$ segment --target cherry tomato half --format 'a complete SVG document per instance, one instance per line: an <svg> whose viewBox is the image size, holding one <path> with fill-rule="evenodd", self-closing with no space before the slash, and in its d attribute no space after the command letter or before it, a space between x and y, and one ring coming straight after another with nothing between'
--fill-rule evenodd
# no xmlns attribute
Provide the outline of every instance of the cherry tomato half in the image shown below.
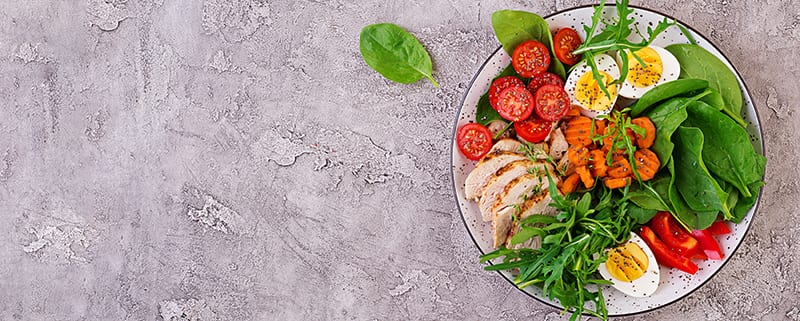
<svg viewBox="0 0 800 321"><path fill-rule="evenodd" d="M524 87L525 85L520 79L514 76L504 76L498 78L493 81L489 89L488 94L490 105L497 111L498 95L505 89L512 87Z"/></svg>
<svg viewBox="0 0 800 321"><path fill-rule="evenodd" d="M557 31L553 38L555 55L562 63L569 65L573 65L581 60L581 55L574 55L572 52L582 44L580 37L574 29L570 28L562 28Z"/></svg>
<svg viewBox="0 0 800 321"><path fill-rule="evenodd" d="M526 120L514 123L515 130L518 136L526 141L533 143L537 143L543 141L549 134L552 128L552 122L543 120L536 117L532 117Z"/></svg>
<svg viewBox="0 0 800 321"><path fill-rule="evenodd" d="M515 70L522 78L530 78L539 73L546 71L550 65L550 53L548 48L543 43L533 40L529 40L523 42L514 49L512 56L512 63Z"/></svg>
<svg viewBox="0 0 800 321"><path fill-rule="evenodd" d="M526 119L533 113L534 105L534 98L530 91L529 91L524 87L512 87L504 89L499 95L497 112L505 119L511 121L517 121Z"/></svg>
<svg viewBox="0 0 800 321"><path fill-rule="evenodd" d="M570 101L567 93L561 86L555 85L544 85L538 89L535 95L534 102L536 114L542 119L550 121L556 121L562 118L570 109Z"/></svg>
<svg viewBox="0 0 800 321"><path fill-rule="evenodd" d="M564 88L564 81L558 76L552 73L548 72L543 72L533 77L527 87L531 93L535 93L541 86L548 85L557 85Z"/></svg>
<svg viewBox="0 0 800 321"><path fill-rule="evenodd" d="M457 132L456 141L458 147L462 154L471 160L478 160L488 153L492 146L492 137L490 131L483 125L476 123L467 123L469 124L462 125Z"/></svg>

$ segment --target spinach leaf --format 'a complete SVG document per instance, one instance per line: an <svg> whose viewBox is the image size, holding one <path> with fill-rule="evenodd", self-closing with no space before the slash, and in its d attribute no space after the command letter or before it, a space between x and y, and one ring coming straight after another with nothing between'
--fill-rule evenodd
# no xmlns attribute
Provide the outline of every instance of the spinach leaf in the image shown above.
<svg viewBox="0 0 800 321"><path fill-rule="evenodd" d="M671 178L671 176L661 176L649 182L644 182L640 184L632 184L627 195L629 200L641 208L659 211L671 211L671 210L668 204L668 190Z"/></svg>
<svg viewBox="0 0 800 321"><path fill-rule="evenodd" d="M688 78L703 79L709 81L709 87L714 89L720 93L725 104L723 111L732 117L741 119L742 99L742 95L737 78L728 66L710 52L698 45L686 44L674 44L664 48L674 55L679 62L681 67L681 78Z"/></svg>
<svg viewBox="0 0 800 321"><path fill-rule="evenodd" d="M671 179L668 192L668 197L673 210L674 217L688 230L697 229L704 229L710 226L716 219L718 211L699 212L692 210L681 196L675 183L675 167L673 159L670 157L667 167L669 171Z"/></svg>
<svg viewBox="0 0 800 321"><path fill-rule="evenodd" d="M699 100L705 103L712 107L716 110L724 113L742 127L746 129L747 123L739 115L731 113L726 107L724 100L721 94L712 88L709 87L705 90L708 91L708 95L704 96Z"/></svg>
<svg viewBox="0 0 800 321"><path fill-rule="evenodd" d="M749 197L740 197L738 201L732 211L733 217L731 220L735 223L740 223L754 205L758 197L759 190L764 184L763 180L749 184L748 186L751 196Z"/></svg>
<svg viewBox="0 0 800 321"><path fill-rule="evenodd" d="M656 137L651 150L656 153L661 163L662 168L666 165L666 161L671 157L674 146L672 142L672 136L675 131L684 121L688 117L684 106L691 100L688 98L673 98L652 111L647 115L651 120L655 126L656 130Z"/></svg>
<svg viewBox="0 0 800 321"><path fill-rule="evenodd" d="M738 190L732 185L728 184L726 186L722 186L722 184L720 184L723 189L728 195L728 197L726 201L726 205L729 209L733 210L738 202L739 196ZM721 183L725 181L720 182Z"/></svg>
<svg viewBox="0 0 800 321"><path fill-rule="evenodd" d="M431 58L418 39L397 25L389 23L381 23L365 26L360 33L360 52L366 63L372 68L388 79L401 83L413 83L424 77L428 78L435 87L439 87L438 83L432 78L432 63Z"/></svg>
<svg viewBox="0 0 800 321"><path fill-rule="evenodd" d="M704 143L702 147L703 160L709 171L725 181L735 186L743 197L752 197L747 185L761 180L765 169L766 158L756 152L745 129L738 125L732 120L710 106L702 102L692 102L687 108L689 117L683 125L700 128L705 136L713 138Z"/></svg>
<svg viewBox="0 0 800 321"><path fill-rule="evenodd" d="M637 224L645 224L651 220L659 211L655 209L649 209L643 208L634 203L628 205L628 213L635 221L636 219Z"/></svg>
<svg viewBox="0 0 800 321"><path fill-rule="evenodd" d="M668 159L672 153L674 146L672 140L672 136L677 127L681 125L688 116L686 111L686 107L693 102L704 97L710 93L710 89L706 88L707 89L691 97L680 97L670 99L653 110L647 115L655 125L656 129L656 137L652 149L658 156L661 161L661 169L665 166L664 160Z"/></svg>
<svg viewBox="0 0 800 321"><path fill-rule="evenodd" d="M718 111L722 111L725 107L725 103L720 93L712 88L707 88L709 94L699 100L713 107Z"/></svg>
<svg viewBox="0 0 800 321"><path fill-rule="evenodd" d="M495 120L504 120L495 109L491 105L488 96L488 91L482 95L479 100L476 109L476 122L486 126L489 123ZM518 76L512 65L509 65L496 77L492 80L505 76Z"/></svg>
<svg viewBox="0 0 800 321"><path fill-rule="evenodd" d="M551 50L551 62L549 71L564 79L566 78L566 72L564 66L557 58L553 56L554 49L552 37L548 24L541 16L529 12L510 10L502 10L493 12L492 19L492 25L497 38L507 53L511 56L515 48L521 43L528 40L536 40L546 45Z"/></svg>
<svg viewBox="0 0 800 321"><path fill-rule="evenodd" d="M670 98L682 96L691 92L707 88L708 86L708 82L700 79L677 79L656 86L646 93L635 103L630 107L631 109L630 114L635 117L641 114L658 102L666 100Z"/></svg>
<svg viewBox="0 0 800 321"><path fill-rule="evenodd" d="M676 130L675 141L675 148L673 158L675 165L675 185L688 206L696 212L722 212L725 219L733 218L730 211L725 205L728 196L711 175L703 162L702 152L704 143L704 134L699 128L681 126Z"/></svg>

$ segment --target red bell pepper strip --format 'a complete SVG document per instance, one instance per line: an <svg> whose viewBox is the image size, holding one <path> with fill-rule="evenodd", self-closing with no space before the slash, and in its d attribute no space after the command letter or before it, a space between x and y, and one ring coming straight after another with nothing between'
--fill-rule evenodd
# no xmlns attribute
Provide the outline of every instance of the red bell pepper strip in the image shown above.
<svg viewBox="0 0 800 321"><path fill-rule="evenodd" d="M725 221L717 221L705 230L709 232L713 235L722 235L731 233L731 230Z"/></svg>
<svg viewBox="0 0 800 321"><path fill-rule="evenodd" d="M641 237L650 248L652 251L658 263L663 265L681 270L690 274L695 274L699 268L690 259L677 253L678 252L673 251L663 242L655 234L648 226L642 226L639 233Z"/></svg>
<svg viewBox="0 0 800 321"><path fill-rule="evenodd" d="M673 217L669 212L662 211L657 213L655 217L650 222L650 226L657 235L667 246L683 256L691 258L700 251L697 240L682 227Z"/></svg>
<svg viewBox="0 0 800 321"><path fill-rule="evenodd" d="M724 255L720 248L718 242L714 238L711 233L706 230L693 230L692 234L698 241L705 254L707 255L709 259L716 260L720 260L724 258Z"/></svg>

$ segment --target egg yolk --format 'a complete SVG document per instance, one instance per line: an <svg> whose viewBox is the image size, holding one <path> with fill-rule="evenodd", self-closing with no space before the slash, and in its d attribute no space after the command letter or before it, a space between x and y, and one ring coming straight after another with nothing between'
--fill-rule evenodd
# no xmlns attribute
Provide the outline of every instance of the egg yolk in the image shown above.
<svg viewBox="0 0 800 321"><path fill-rule="evenodd" d="M644 274L649 264L647 256L639 245L630 242L624 244L608 251L608 259L605 264L610 274L617 279L626 282L630 282L639 278Z"/></svg>
<svg viewBox="0 0 800 321"><path fill-rule="evenodd" d="M611 85L614 79L607 73L603 71L598 71L602 77L608 92L611 97L606 96L593 76L592 71L587 71L577 80L575 95L577 101L586 108L591 110L602 111L609 110L612 106L612 98L617 97L617 84Z"/></svg>
<svg viewBox="0 0 800 321"><path fill-rule="evenodd" d="M644 66L631 54L629 54L628 60L628 73L626 78L627 82L636 87L642 88L654 85L660 80L663 72L663 64L660 56L653 48L646 47L634 52L645 64Z"/></svg>

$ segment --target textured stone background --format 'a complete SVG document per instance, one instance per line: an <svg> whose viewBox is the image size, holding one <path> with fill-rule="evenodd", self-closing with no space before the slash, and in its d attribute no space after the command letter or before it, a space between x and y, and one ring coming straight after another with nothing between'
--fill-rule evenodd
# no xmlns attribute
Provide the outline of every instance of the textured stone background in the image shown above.
<svg viewBox="0 0 800 321"><path fill-rule="evenodd" d="M449 179L448 150L453 119L470 78L497 45L488 20L493 11L507 7L546 14L590 1L344 1L268 1L264 0L146 1L104 0L74 1L0 1L0 320L374 320L560 319L557 312L516 291L497 274L483 271L476 261L478 254L456 210ZM710 36L730 58L747 81L762 118L769 160L764 198L744 245L717 277L688 298L666 308L630 320L800 320L798 231L800 186L795 162L800 115L794 113L799 94L800 3L796 0L744 1L657 1L636 3L668 12ZM399 24L418 36L431 53L440 90L425 82L408 85L391 84L367 67L358 55L358 33L365 24L385 21Z"/></svg>

